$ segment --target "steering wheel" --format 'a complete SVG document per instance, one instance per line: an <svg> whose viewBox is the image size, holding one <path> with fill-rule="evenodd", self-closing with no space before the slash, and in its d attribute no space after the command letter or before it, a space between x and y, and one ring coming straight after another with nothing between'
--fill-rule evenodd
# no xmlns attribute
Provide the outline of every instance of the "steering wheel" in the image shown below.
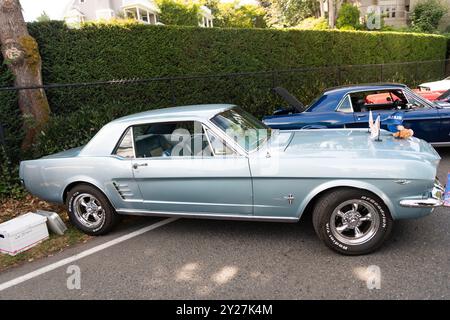
<svg viewBox="0 0 450 320"><path fill-rule="evenodd" d="M399 100L394 100L392 104L395 109L402 109L406 108L406 105L402 100L398 99Z"/></svg>

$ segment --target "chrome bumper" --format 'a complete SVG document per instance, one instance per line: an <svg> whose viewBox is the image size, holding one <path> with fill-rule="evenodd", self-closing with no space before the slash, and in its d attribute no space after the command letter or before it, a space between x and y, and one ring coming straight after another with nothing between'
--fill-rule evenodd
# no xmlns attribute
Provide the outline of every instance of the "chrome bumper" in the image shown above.
<svg viewBox="0 0 450 320"><path fill-rule="evenodd" d="M432 190L430 193L428 198L405 199L400 201L400 205L404 207L425 208L430 208L442 206L444 202L443 200L443 196L445 192L445 188L441 184L438 179L436 179Z"/></svg>

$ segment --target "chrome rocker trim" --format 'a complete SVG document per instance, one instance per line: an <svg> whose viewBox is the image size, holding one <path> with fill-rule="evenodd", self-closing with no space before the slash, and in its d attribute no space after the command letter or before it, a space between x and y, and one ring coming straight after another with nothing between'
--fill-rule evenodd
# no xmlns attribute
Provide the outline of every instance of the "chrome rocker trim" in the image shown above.
<svg viewBox="0 0 450 320"><path fill-rule="evenodd" d="M400 201L400 205L404 207L423 208L432 208L441 206L444 204L443 197L445 189L436 178L434 186L430 194L430 197L426 198L406 199Z"/></svg>
<svg viewBox="0 0 450 320"><path fill-rule="evenodd" d="M125 209L116 209L116 213L127 215L150 216L169 217L192 218L210 219L231 220L256 221L288 222L293 223L299 221L299 217L287 217L265 216L255 216L251 215L245 216L241 216L229 214L207 213L174 212L154 211L141 210Z"/></svg>

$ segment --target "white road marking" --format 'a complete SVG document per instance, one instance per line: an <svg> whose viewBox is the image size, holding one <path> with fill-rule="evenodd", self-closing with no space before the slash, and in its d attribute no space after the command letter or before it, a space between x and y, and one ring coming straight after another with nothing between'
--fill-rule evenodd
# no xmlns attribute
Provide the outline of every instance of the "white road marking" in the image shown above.
<svg viewBox="0 0 450 320"><path fill-rule="evenodd" d="M83 258L120 243L165 225L179 219L176 217L171 218L165 219L146 227L140 229L102 244L89 249L77 254L54 263L38 269L29 273L6 282L0 284L0 292L6 289L36 277Z"/></svg>

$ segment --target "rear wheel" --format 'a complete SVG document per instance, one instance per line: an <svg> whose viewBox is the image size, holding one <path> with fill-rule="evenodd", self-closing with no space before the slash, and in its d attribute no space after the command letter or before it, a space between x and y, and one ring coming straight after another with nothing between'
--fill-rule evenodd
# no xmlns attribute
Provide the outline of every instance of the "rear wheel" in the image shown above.
<svg viewBox="0 0 450 320"><path fill-rule="evenodd" d="M87 184L78 184L68 192L67 199L67 205L70 221L80 230L90 235L100 235L105 234L111 230L117 223L120 218L104 194L94 187Z"/></svg>
<svg viewBox="0 0 450 320"><path fill-rule="evenodd" d="M316 232L320 239L330 248L340 253L348 255L357 255L370 253L379 248L384 241L388 236L392 228L393 222L387 207L378 197L369 192L358 189L338 189L328 193L321 197L314 209L313 214L313 224Z"/></svg>

